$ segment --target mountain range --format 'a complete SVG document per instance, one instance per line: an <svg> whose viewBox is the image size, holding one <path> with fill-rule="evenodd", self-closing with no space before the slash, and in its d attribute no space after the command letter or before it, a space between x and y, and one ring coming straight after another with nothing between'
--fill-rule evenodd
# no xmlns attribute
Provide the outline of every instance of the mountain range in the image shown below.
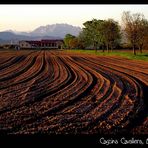
<svg viewBox="0 0 148 148"><path fill-rule="evenodd" d="M50 24L52 25L41 26L30 32L21 32L10 30L5 31L1 32L0 33L0 42L1 44L10 43L18 43L19 40L33 40L50 39L62 39L64 38L66 34L71 34L77 37L82 29L81 28L77 26L73 26L68 24Z"/></svg>

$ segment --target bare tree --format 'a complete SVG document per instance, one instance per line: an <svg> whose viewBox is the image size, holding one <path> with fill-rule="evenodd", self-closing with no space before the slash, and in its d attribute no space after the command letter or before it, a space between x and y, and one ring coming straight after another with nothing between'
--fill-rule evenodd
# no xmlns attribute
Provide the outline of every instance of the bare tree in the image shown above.
<svg viewBox="0 0 148 148"><path fill-rule="evenodd" d="M142 53L142 50L144 46L144 44L148 44L145 42L147 42L148 32L148 21L146 19L142 19L144 20L139 21L138 27L137 28L138 32L138 36L137 39L138 37L137 44L137 45L141 53Z"/></svg>
<svg viewBox="0 0 148 148"><path fill-rule="evenodd" d="M145 22L148 22L144 19L144 15L140 13L130 14L130 13L128 10L127 12L123 12L122 19L124 27L124 30L126 33L127 38L130 42L133 48L133 52L135 56L136 54L136 47L137 45L142 53L143 42L146 35L146 31L145 30L147 29L146 25L147 23Z"/></svg>

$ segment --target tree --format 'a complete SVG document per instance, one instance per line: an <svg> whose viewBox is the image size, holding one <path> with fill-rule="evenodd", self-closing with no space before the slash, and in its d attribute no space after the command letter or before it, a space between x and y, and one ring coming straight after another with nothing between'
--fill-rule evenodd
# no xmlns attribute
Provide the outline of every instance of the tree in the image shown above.
<svg viewBox="0 0 148 148"><path fill-rule="evenodd" d="M148 49L148 32L144 39L144 46L143 47L144 49ZM148 31L148 30L147 29L147 31Z"/></svg>
<svg viewBox="0 0 148 148"><path fill-rule="evenodd" d="M83 23L84 27L82 31L79 35L79 38L82 44L83 41L83 45L87 46L85 47L89 46L93 46L93 50L94 48L97 52L97 47L100 47L102 44L102 38L101 29L101 25L103 22L103 20L98 20L94 19L90 21L85 21L87 22Z"/></svg>
<svg viewBox="0 0 148 148"><path fill-rule="evenodd" d="M78 48L83 49L85 49L86 45L85 47L85 41L80 37L80 33L78 37L77 36L78 44Z"/></svg>
<svg viewBox="0 0 148 148"><path fill-rule="evenodd" d="M114 47L120 40L120 28L118 24L118 22L117 22L112 19L109 19L105 21L104 22L102 26L102 31L103 39L105 43L108 53L109 51L109 47L112 51Z"/></svg>
<svg viewBox="0 0 148 148"><path fill-rule="evenodd" d="M64 43L66 48L71 48L70 44L71 40L75 38L76 37L70 34L66 34L64 39Z"/></svg>
<svg viewBox="0 0 148 148"><path fill-rule="evenodd" d="M78 37L79 41L84 48L85 48L91 44L91 41L90 41L88 36L84 28L82 28L84 29L80 32Z"/></svg>
<svg viewBox="0 0 148 148"><path fill-rule="evenodd" d="M133 48L133 52L135 56L136 54L136 47L137 45L142 53L143 43L144 45L144 39L147 35L147 20L144 19L144 15L140 13L130 14L130 13L128 10L127 12L123 12L122 19L124 27L124 29L126 33L126 35L131 44Z"/></svg>
<svg viewBox="0 0 148 148"><path fill-rule="evenodd" d="M83 24L85 26L79 36L80 36L81 40L82 38L86 46L93 46L93 47L97 52L97 48L101 48L102 47L104 53L104 45L106 45L108 51L109 48L113 49L116 43L117 44L119 42L120 36L120 27L119 27L118 23L111 19L107 20L99 20L93 19L92 21L88 21Z"/></svg>
<svg viewBox="0 0 148 148"><path fill-rule="evenodd" d="M141 53L142 53L142 50L144 46L144 44L147 44L148 30L148 21L145 19L144 19L138 22L138 24L137 31L138 29L137 33L138 31L137 38L137 45Z"/></svg>
<svg viewBox="0 0 148 148"><path fill-rule="evenodd" d="M78 38L74 37L76 38L72 38L69 42L70 49L73 49L78 48L79 44Z"/></svg>
<svg viewBox="0 0 148 148"><path fill-rule="evenodd" d="M98 45L100 49L102 47L104 53L105 40L104 35L102 31L103 31L103 26L105 21L103 20L98 20L97 23L97 33L96 37L97 35Z"/></svg>
<svg viewBox="0 0 148 148"><path fill-rule="evenodd" d="M85 38L88 43L88 45L93 45L93 48L96 49L97 47L96 48L97 44L97 31L96 30L97 26L96 28L97 24L97 20L95 19L91 20L93 21L88 21L82 24L86 27L84 29L83 27L83 32L85 36Z"/></svg>

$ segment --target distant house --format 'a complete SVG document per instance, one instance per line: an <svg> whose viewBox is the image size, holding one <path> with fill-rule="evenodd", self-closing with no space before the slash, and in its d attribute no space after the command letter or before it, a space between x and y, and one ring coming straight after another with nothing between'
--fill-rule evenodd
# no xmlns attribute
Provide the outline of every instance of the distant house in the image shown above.
<svg viewBox="0 0 148 148"><path fill-rule="evenodd" d="M19 50L20 48L18 44L3 44L1 47L5 49L14 49Z"/></svg>
<svg viewBox="0 0 148 148"><path fill-rule="evenodd" d="M48 40L34 41L27 41L25 40L19 41L19 44L20 48L40 48L44 49L42 48L53 49L61 49L63 44L63 40L60 40L57 39L53 40Z"/></svg>

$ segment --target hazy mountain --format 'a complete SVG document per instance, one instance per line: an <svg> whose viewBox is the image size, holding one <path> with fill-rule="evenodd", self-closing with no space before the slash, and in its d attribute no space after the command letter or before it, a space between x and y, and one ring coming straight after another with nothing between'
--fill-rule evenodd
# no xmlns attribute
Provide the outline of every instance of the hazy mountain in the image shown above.
<svg viewBox="0 0 148 148"><path fill-rule="evenodd" d="M10 43L10 41L0 39L0 44L5 44Z"/></svg>
<svg viewBox="0 0 148 148"><path fill-rule="evenodd" d="M0 43L16 43L20 40L33 40L50 39L62 39L64 38L67 33L68 35L68 33L76 36L80 33L81 29L82 28L74 26L67 24L51 24L53 25L41 26L30 32L21 32L10 30L5 31L1 32L0 33Z"/></svg>
<svg viewBox="0 0 148 148"><path fill-rule="evenodd" d="M79 27L74 26L67 24L51 24L53 25L41 26L39 27L34 30L35 31L30 32L31 36L58 36L62 38L64 38L66 34L69 34L67 33L74 35L74 36L78 36L79 32L80 34L81 28Z"/></svg>
<svg viewBox="0 0 148 148"><path fill-rule="evenodd" d="M10 44L11 43L15 44L19 42L17 41L24 40L35 40L50 39L63 39L59 37L49 36L31 36L21 35L15 34L11 32L0 32L0 43L2 44L6 44L6 43Z"/></svg>
<svg viewBox="0 0 148 148"><path fill-rule="evenodd" d="M19 40L31 40L31 37L22 35L18 35L14 33L12 31L10 32L0 32L0 42L1 44L12 43L18 43Z"/></svg>
<svg viewBox="0 0 148 148"><path fill-rule="evenodd" d="M16 33L8 32L0 32L0 39L5 40L17 39L15 40L20 39L27 39L28 37L29 36L20 35L14 34Z"/></svg>

